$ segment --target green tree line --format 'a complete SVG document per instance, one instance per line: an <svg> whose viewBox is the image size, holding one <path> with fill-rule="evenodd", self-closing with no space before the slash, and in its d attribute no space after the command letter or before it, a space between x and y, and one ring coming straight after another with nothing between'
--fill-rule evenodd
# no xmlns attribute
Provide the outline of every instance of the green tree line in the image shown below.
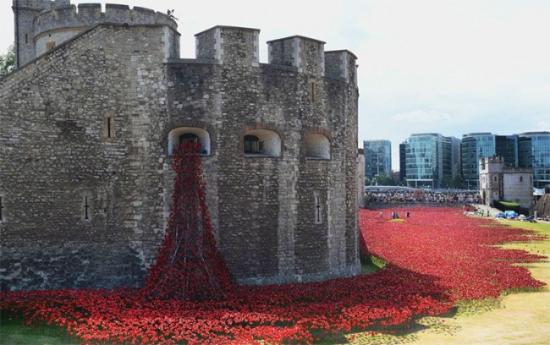
<svg viewBox="0 0 550 345"><path fill-rule="evenodd" d="M15 69L16 61L15 51L13 47L14 46L10 47L7 53L3 55L0 55L0 77L1 77L11 72Z"/></svg>

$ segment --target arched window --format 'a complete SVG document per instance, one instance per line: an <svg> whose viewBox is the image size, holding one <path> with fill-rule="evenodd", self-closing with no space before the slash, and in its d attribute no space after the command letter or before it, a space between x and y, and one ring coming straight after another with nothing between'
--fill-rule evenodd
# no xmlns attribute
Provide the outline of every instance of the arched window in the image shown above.
<svg viewBox="0 0 550 345"><path fill-rule="evenodd" d="M323 159L327 160L331 158L330 149L330 141L325 135L317 133L307 133L305 136L305 155L307 159Z"/></svg>
<svg viewBox="0 0 550 345"><path fill-rule="evenodd" d="M245 135L244 138L244 153L247 154L263 154L264 152L264 148L263 141L260 140L257 136L253 135Z"/></svg>
<svg viewBox="0 0 550 345"><path fill-rule="evenodd" d="M278 134L274 131L263 129L257 129L255 130L251 130L246 132L243 138L243 151L245 156L259 156L278 157L281 153L281 140Z"/></svg>
<svg viewBox="0 0 550 345"><path fill-rule="evenodd" d="M173 155L174 150L179 144L187 142L195 142L200 143L201 147L200 154L203 155L210 155L211 151L211 143L209 133L205 130L201 128L193 127L181 127L173 129L169 134L168 141L168 154Z"/></svg>
<svg viewBox="0 0 550 345"><path fill-rule="evenodd" d="M199 143L199 138L196 134L192 133L185 133L179 136L179 144L187 143L191 142L192 143Z"/></svg>

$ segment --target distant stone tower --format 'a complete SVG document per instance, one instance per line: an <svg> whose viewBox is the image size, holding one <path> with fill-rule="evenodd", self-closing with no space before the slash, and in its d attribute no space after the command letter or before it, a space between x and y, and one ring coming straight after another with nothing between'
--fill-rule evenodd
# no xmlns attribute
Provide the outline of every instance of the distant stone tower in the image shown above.
<svg viewBox="0 0 550 345"><path fill-rule="evenodd" d="M14 30L15 34L15 46L17 58L17 68L29 62L36 56L35 52L34 37L34 21L42 11L49 10L53 8L66 6L70 6L70 0L57 0L53 1L47 0L13 0L14 22L15 26Z"/></svg>
<svg viewBox="0 0 550 345"><path fill-rule="evenodd" d="M528 208L532 206L533 200L533 190L532 186L533 180L533 171L529 168L521 168L507 167L502 157L497 156L493 157L485 157L480 159L479 171L480 187L480 195L484 204L492 207L495 201L510 201L519 203L523 207Z"/></svg>
<svg viewBox="0 0 550 345"><path fill-rule="evenodd" d="M86 3L76 6L70 4L70 0L13 0L13 6L15 25L17 67L21 67L37 57L96 25L103 23L116 23L132 25L165 25L176 30L177 25L168 15L145 8L135 6L131 11L128 5L106 4L106 11L102 13L101 4L97 3ZM179 46L175 44L172 49L179 50Z"/></svg>

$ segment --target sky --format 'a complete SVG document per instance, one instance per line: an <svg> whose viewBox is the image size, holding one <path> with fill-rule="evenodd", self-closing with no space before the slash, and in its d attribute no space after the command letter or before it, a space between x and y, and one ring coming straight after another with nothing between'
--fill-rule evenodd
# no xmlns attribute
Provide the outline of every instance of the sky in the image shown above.
<svg viewBox="0 0 550 345"><path fill-rule="evenodd" d="M358 55L359 111L359 147L367 139L388 139L392 142L393 170L398 170L398 145L412 133L433 132L459 137L466 133L487 131L499 134L510 134L531 131L550 130L550 0L348 0L332 1L329 5L317 0L280 0L268 3L255 0L205 1L157 0L120 0L115 2L151 8L162 12L174 8L181 35L182 57L194 58L194 34L216 25L234 25L261 29L260 62L267 62L267 40L298 34L326 41L325 50L348 49ZM13 16L9 0L1 0L4 8L0 9L0 52L5 52L13 41ZM72 1L78 3L100 1Z"/></svg>

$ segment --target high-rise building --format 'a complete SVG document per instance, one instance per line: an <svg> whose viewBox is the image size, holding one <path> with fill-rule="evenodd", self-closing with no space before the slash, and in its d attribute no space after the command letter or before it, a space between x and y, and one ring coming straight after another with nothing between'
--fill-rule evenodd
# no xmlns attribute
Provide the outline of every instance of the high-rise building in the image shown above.
<svg viewBox="0 0 550 345"><path fill-rule="evenodd" d="M499 135L495 135L491 133L471 133L463 135L461 146L462 150L462 173L466 187L469 189L477 189L479 186L479 162L481 158L497 156L502 157L506 167L519 167L519 139L517 135L511 135L505 136Z"/></svg>
<svg viewBox="0 0 550 345"><path fill-rule="evenodd" d="M391 153L391 142L388 140L365 140L364 143L365 167L365 175L367 178L371 178L379 176L385 176L392 177L392 167L391 162L392 158Z"/></svg>
<svg viewBox="0 0 550 345"><path fill-rule="evenodd" d="M406 181L408 186L417 187L438 188L451 183L452 179L459 174L460 158L460 147L458 138L446 137L436 133L424 133L422 134L414 134L409 137L406 142L406 153L405 157L406 165Z"/></svg>
<svg viewBox="0 0 550 345"><path fill-rule="evenodd" d="M505 167L519 167L519 152L518 147L519 139L518 135L495 135L495 155L503 158L504 163Z"/></svg>
<svg viewBox="0 0 550 345"><path fill-rule="evenodd" d="M451 162L451 175L453 179L462 175L461 168L461 161L462 163L461 154L461 139L454 137L446 137L450 144L451 154L450 152Z"/></svg>
<svg viewBox="0 0 550 345"><path fill-rule="evenodd" d="M466 187L469 189L477 189L479 184L479 159L485 157L490 157L495 155L495 144L494 135L490 133L471 133L463 135L461 146L462 150L462 173Z"/></svg>
<svg viewBox="0 0 550 345"><path fill-rule="evenodd" d="M399 178L401 183L406 183L406 153L407 145L406 141L399 145L399 161L400 165Z"/></svg>
<svg viewBox="0 0 550 345"><path fill-rule="evenodd" d="M550 185L550 132L528 132L519 135L519 160L520 166L532 168L533 170L533 185L537 188L542 188Z"/></svg>

